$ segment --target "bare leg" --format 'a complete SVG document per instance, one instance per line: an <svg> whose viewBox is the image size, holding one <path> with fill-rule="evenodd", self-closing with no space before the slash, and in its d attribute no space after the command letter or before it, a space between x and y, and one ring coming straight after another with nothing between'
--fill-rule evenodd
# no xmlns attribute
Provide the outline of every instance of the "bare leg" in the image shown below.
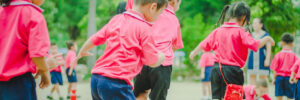
<svg viewBox="0 0 300 100"><path fill-rule="evenodd" d="M260 79L267 80L269 78L265 75L260 75Z"/></svg>
<svg viewBox="0 0 300 100"><path fill-rule="evenodd" d="M279 96L275 98L278 100L282 100L282 96Z"/></svg>
<svg viewBox="0 0 300 100"><path fill-rule="evenodd" d="M68 94L71 94L72 84L74 83L69 83L68 90Z"/></svg>
<svg viewBox="0 0 300 100"><path fill-rule="evenodd" d="M147 100L148 96L148 95L150 92L150 90L146 90L148 91L145 91L145 93L138 94L140 95L137 97L136 96L136 100Z"/></svg>
<svg viewBox="0 0 300 100"><path fill-rule="evenodd" d="M208 82L202 82L202 85L203 97L207 97L208 95L207 91L208 87Z"/></svg>
<svg viewBox="0 0 300 100"><path fill-rule="evenodd" d="M209 98L213 97L212 96L211 86L211 82L208 82L208 90Z"/></svg>
<svg viewBox="0 0 300 100"><path fill-rule="evenodd" d="M56 91L58 95L58 96L62 97L61 96L59 88L59 84L55 84L54 86L56 89Z"/></svg>
<svg viewBox="0 0 300 100"><path fill-rule="evenodd" d="M53 85L52 89L51 90L51 94L56 90L55 85L57 84Z"/></svg>
<svg viewBox="0 0 300 100"><path fill-rule="evenodd" d="M256 77L258 77L254 74L250 74L250 84L255 85L256 83Z"/></svg>

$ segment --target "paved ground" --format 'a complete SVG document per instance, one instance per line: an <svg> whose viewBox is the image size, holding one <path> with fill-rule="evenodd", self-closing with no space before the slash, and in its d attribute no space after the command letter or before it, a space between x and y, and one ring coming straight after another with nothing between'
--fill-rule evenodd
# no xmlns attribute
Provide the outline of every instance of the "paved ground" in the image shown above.
<svg viewBox="0 0 300 100"><path fill-rule="evenodd" d="M201 100L201 83L197 82L172 82L171 85L171 87L169 91L168 100ZM91 100L91 98L90 87L89 82L82 82L78 84L78 93L81 97L81 98L77 100ZM37 88L37 92L39 100L48 100L46 99L47 93L48 95L50 91L50 87L43 90ZM67 86L66 82L65 81L65 85L61 87L61 90L64 96L66 96ZM271 94L275 93L271 90L273 90L273 86L270 86L270 94ZM58 98L56 94L53 97ZM275 99L274 97L273 99ZM59 99L55 99L57 100ZM273 95L272 96L273 98Z"/></svg>

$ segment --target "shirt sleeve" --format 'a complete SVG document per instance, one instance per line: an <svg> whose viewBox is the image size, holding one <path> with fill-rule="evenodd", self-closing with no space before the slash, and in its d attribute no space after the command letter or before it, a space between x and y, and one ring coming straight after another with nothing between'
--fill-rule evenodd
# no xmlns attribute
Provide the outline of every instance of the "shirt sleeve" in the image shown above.
<svg viewBox="0 0 300 100"><path fill-rule="evenodd" d="M275 56L270 66L270 69L274 70L275 72L278 67L279 65L279 60L278 55L275 55Z"/></svg>
<svg viewBox="0 0 300 100"><path fill-rule="evenodd" d="M296 63L295 63L291 69L291 71L297 73L297 72L299 68L300 62L299 58Z"/></svg>
<svg viewBox="0 0 300 100"><path fill-rule="evenodd" d="M259 48L260 41L258 40L256 40L251 36L252 35L244 30L243 29L240 35L242 40L242 42L243 44L247 46L247 47L255 52L257 52L257 51Z"/></svg>
<svg viewBox="0 0 300 100"><path fill-rule="evenodd" d="M76 52L72 52L70 55L70 67L71 65L75 60L76 58ZM74 67L78 66L77 65L77 63L75 63Z"/></svg>
<svg viewBox="0 0 300 100"><path fill-rule="evenodd" d="M143 33L141 34L141 38L142 54L142 60L143 64L148 65L150 65L156 63L158 60L158 51L155 46L155 43L151 35L148 34L152 31L147 31L149 32Z"/></svg>
<svg viewBox="0 0 300 100"><path fill-rule="evenodd" d="M178 49L180 49L184 47L181 34L180 26L178 26L177 31L177 37L173 40L172 44L173 42L172 46L173 44L173 48Z"/></svg>
<svg viewBox="0 0 300 100"><path fill-rule="evenodd" d="M95 45L97 46L100 45L104 44L106 41L106 36L109 24L106 25L100 30L90 38L91 42Z"/></svg>
<svg viewBox="0 0 300 100"><path fill-rule="evenodd" d="M28 48L30 57L43 57L48 55L49 47L50 49L50 43L48 31L46 22L42 14L33 14L33 15L29 23L27 28L29 33L28 44Z"/></svg>
<svg viewBox="0 0 300 100"><path fill-rule="evenodd" d="M204 39L206 40L203 40L200 44L201 48L205 51L211 51L213 49L214 45L216 31L215 29L213 32L209 34L207 38Z"/></svg>
<svg viewBox="0 0 300 100"><path fill-rule="evenodd" d="M207 54L204 53L201 57L200 59L199 66L202 67L206 67L208 60Z"/></svg>

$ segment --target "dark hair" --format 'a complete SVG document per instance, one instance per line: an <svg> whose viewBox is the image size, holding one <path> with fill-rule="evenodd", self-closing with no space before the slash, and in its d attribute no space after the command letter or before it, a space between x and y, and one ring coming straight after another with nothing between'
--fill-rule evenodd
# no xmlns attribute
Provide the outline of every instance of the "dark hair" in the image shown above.
<svg viewBox="0 0 300 100"><path fill-rule="evenodd" d="M257 18L255 19L259 19L260 24L264 25L262 26L262 30L266 31L264 32L268 32L268 31L265 25L263 20L261 18Z"/></svg>
<svg viewBox="0 0 300 100"><path fill-rule="evenodd" d="M294 37L289 33L284 33L281 38L281 40L287 44L293 43L294 39Z"/></svg>
<svg viewBox="0 0 300 100"><path fill-rule="evenodd" d="M258 80L256 83L256 87L261 87L259 86L267 88L268 86L268 84L266 80Z"/></svg>
<svg viewBox="0 0 300 100"><path fill-rule="evenodd" d="M157 3L157 9L159 9L167 5L168 4L168 0L134 0L134 3L138 5L142 5L143 6L150 3Z"/></svg>
<svg viewBox="0 0 300 100"><path fill-rule="evenodd" d="M76 45L75 44L75 42L73 41L69 41L65 44L67 44L67 48L70 50L72 46Z"/></svg>
<svg viewBox="0 0 300 100"><path fill-rule="evenodd" d="M236 2L230 5L226 5L223 9L220 17L216 25L217 27L219 23L220 24L223 24L225 20L226 18L226 20L232 18L237 18L238 20L242 20L242 17L245 16L245 21L244 19L243 26L245 23L248 27L247 28L248 31L250 31L249 27L250 15L251 14L249 6L244 2Z"/></svg>
<svg viewBox="0 0 300 100"><path fill-rule="evenodd" d="M0 6L8 6L12 0L0 0Z"/></svg>
<svg viewBox="0 0 300 100"><path fill-rule="evenodd" d="M120 14L126 11L126 3L128 2L120 2L117 8L116 14Z"/></svg>
<svg viewBox="0 0 300 100"><path fill-rule="evenodd" d="M51 43L51 46L56 46L56 43Z"/></svg>

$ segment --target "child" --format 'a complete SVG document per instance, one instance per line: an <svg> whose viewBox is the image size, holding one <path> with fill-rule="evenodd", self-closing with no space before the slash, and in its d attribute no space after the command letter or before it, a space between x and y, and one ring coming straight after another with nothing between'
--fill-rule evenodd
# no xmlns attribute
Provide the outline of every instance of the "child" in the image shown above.
<svg viewBox="0 0 300 100"><path fill-rule="evenodd" d="M75 62L77 47L77 44L75 42L71 41L67 42L67 47L69 51L68 52L65 59L66 67L66 73L69 84L68 88L68 92L67 99L69 99L71 94L72 89L73 90L76 90L77 81L77 77L75 69L77 65L78 64L73 62Z"/></svg>
<svg viewBox="0 0 300 100"><path fill-rule="evenodd" d="M201 73L202 85L203 95L203 99L206 100L211 98L211 85L210 78L211 70L215 62L214 59L214 54L210 52L204 52L206 53L202 54L199 64L199 67L201 67Z"/></svg>
<svg viewBox="0 0 300 100"><path fill-rule="evenodd" d="M133 9L118 15L112 18L110 22L88 40L85 43L81 49L76 60L84 56L91 56L92 54L88 52L91 49L98 45L102 45L106 42L107 46L105 50L103 55L99 58L91 72L92 72L91 86L92 92L92 96L94 100L135 100L135 97L132 91L132 86L130 82L141 70L143 64L148 65L152 67L156 67L160 65L164 60L164 55L157 50L154 45L154 41L151 36L152 33L151 28L151 22L155 21L157 17L166 7L167 1L165 0L135 0L134 4Z"/></svg>
<svg viewBox="0 0 300 100"><path fill-rule="evenodd" d="M1 45L0 54L0 100L37 100L35 81L32 73L37 73L35 77L41 76L41 81L39 85L40 88L46 88L50 84L48 67L45 61L44 57L48 55L48 52L50 45L49 37L46 22L42 14L42 9L38 7L41 6L44 0L0 0L0 39L0 47Z"/></svg>
<svg viewBox="0 0 300 100"><path fill-rule="evenodd" d="M263 98L265 100L271 100L270 96L266 93L268 93L268 84L266 80L260 80L256 82L256 85L251 85L245 86L243 87L245 95L246 100L260 100L258 99Z"/></svg>
<svg viewBox="0 0 300 100"><path fill-rule="evenodd" d="M295 63L297 59L297 57L295 53L294 54L292 50L293 46L293 41L294 39L292 35L285 33L282 37L281 39L282 51L276 54L274 58L270 67L270 69L272 69L274 73L274 79L276 79L272 82L275 84L275 96L276 96L278 100L282 100L282 97L285 96L289 98L290 99L294 99L294 95L295 89L296 88L295 84L291 84L290 85L289 80L291 73L291 69L292 67Z"/></svg>
<svg viewBox="0 0 300 100"><path fill-rule="evenodd" d="M56 59L60 62L56 62L58 63L57 65L59 66L55 66L57 67L51 70L50 69L51 81L52 85L53 83L53 88L52 88L50 93L47 97L48 99L53 100L53 99L52 95L55 90L56 90L56 91L58 95L60 100L63 100L63 98L61 94L60 95L59 85L63 85L63 83L61 71L61 66L64 66L64 61L62 55L61 57L61 53L60 55L57 50L58 48L56 44L55 43L51 43L50 51L51 55L50 53L49 58L53 57L54 55L54 59Z"/></svg>
<svg viewBox="0 0 300 100"><path fill-rule="evenodd" d="M256 51L270 41L274 46L274 42L271 37L267 36L262 39L258 40L254 40L251 36L246 30L242 28L244 25L249 24L250 16L250 9L245 2L236 2L229 6L225 6L223 10L220 18L222 26L216 29L203 41L191 52L190 56L191 60L197 54L203 50L208 51L214 50L216 56L215 59L216 61L221 63L223 73L226 79L229 84L243 85L244 81L243 71L241 69L244 65L248 55L248 49L253 49L251 50ZM220 99L224 97L226 86L225 82L224 82L219 69L219 65L220 64L216 63L213 68L211 72L211 76L212 98L215 99ZM228 18L228 22L223 23L226 16L227 20Z"/></svg>
<svg viewBox="0 0 300 100"><path fill-rule="evenodd" d="M152 27L154 34L153 32L153 37L156 44L156 48L160 51L162 51L166 57L166 60L157 68L152 68L148 66L144 66L141 73L136 76L134 82L134 93L136 97L141 98L147 98L147 93L148 95L147 90L151 89L150 95L150 99L156 100L158 99L165 100L167 96L168 90L170 86L172 67L173 60L174 56L174 52L175 50L183 48L183 44L181 36L180 28L180 24L175 14L175 13L179 8L181 1L182 0L168 0L168 6L158 18L158 20L154 22L153 26ZM130 0L126 1L130 3L132 1ZM127 5L130 6L130 4ZM130 7L127 8L130 9Z"/></svg>
<svg viewBox="0 0 300 100"><path fill-rule="evenodd" d="M291 70L292 72L290 79L290 83L293 84L298 84L296 85L295 100L300 100L300 81L299 83L300 75L300 70L299 65L300 67L300 60L299 58L293 66Z"/></svg>

